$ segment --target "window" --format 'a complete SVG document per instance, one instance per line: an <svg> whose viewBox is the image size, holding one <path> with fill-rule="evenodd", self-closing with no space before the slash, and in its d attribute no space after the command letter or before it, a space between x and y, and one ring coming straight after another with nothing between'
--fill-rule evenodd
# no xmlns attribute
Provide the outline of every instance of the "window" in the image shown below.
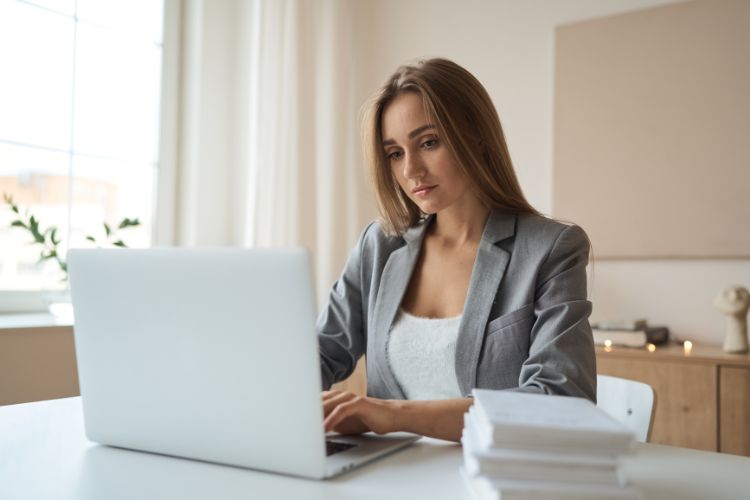
<svg viewBox="0 0 750 500"><path fill-rule="evenodd" d="M69 247L92 246L85 236L104 237L103 221L115 226L123 218L138 218L142 225L122 231L121 236L128 246L141 247L150 245L155 212L161 77L163 4L157 0L0 0L0 145L0 193L10 194L18 205L29 209L41 222L42 228L56 225L63 252ZM14 215L4 203L0 210L0 290L47 290L63 288L62 273L53 261L37 265L40 249L30 244L31 236L19 228L8 229Z"/></svg>

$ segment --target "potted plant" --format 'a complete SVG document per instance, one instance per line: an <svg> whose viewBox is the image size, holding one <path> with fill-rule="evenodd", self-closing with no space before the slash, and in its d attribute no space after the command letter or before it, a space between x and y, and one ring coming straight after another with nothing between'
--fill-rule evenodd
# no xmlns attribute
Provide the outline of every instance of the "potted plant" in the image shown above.
<svg viewBox="0 0 750 500"><path fill-rule="evenodd" d="M63 275L62 281L66 283L66 289L60 297L50 300L49 308L52 313L60 317L58 310L62 311L69 308L69 302L67 286L68 273L67 264L60 251L61 243L56 226L43 227L37 217L30 213L28 209L23 209L16 204L11 195L4 193L4 201L15 216L10 226L27 232L31 237L30 244L38 247L40 252L38 262L55 261ZM140 221L136 218L125 218L115 225L111 225L106 222L102 223L104 231L104 238L98 238L89 234L85 239L98 246L104 245L124 248L128 246L118 234L122 230L140 226ZM57 305L61 303L68 303L68 307ZM67 314L66 310L63 314Z"/></svg>

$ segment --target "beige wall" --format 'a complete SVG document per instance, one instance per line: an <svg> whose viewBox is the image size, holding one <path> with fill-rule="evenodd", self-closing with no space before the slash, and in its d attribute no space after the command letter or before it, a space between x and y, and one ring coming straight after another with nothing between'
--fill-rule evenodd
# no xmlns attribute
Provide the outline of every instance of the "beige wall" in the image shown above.
<svg viewBox="0 0 750 500"><path fill-rule="evenodd" d="M750 58L746 49L750 44L750 3L745 0L697 0L564 25L556 29L554 118L553 213L561 218L575 221L585 227L597 251L597 259L674 258L750 259L750 196L750 151L744 145L750 135Z"/></svg>
<svg viewBox="0 0 750 500"><path fill-rule="evenodd" d="M75 396L79 394L78 380L72 327L40 327L38 328L0 328L0 405L15 404L25 402Z"/></svg>
<svg viewBox="0 0 750 500"><path fill-rule="evenodd" d="M355 98L360 102L401 63L420 57L441 56L453 59L468 68L485 84L497 106L521 183L530 201L543 212L550 212L552 205L551 179L554 51L554 26L567 23L675 2L668 0L536 0L526 1L504 0L435 1L431 0L379 0L357 2L355 12ZM646 316L651 322L670 325L676 335L718 344L723 340L724 318L714 311L710 300L721 287L734 283L750 286L750 261L645 261L597 262L593 285L594 318Z"/></svg>
<svg viewBox="0 0 750 500"><path fill-rule="evenodd" d="M551 210L551 162L553 97L554 27L559 24L673 2L669 0L530 0L526 1L508 0L384 0L370 1L357 1L355 12L355 51L356 100L361 102L401 64L414 59L439 56L453 59L474 73L487 88L498 109L520 180L529 200L544 213Z"/></svg>

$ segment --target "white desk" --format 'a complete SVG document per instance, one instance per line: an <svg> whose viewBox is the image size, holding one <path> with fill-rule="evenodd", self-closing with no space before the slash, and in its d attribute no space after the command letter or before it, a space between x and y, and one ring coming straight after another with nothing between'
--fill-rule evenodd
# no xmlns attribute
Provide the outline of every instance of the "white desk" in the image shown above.
<svg viewBox="0 0 750 500"><path fill-rule="evenodd" d="M319 499L323 500L348 499L401 499L460 500L469 498L458 472L462 459L460 446L427 438L405 450L328 481L314 481L108 447L89 443L84 436L80 398L56 400L0 407L0 500L89 499L93 500L146 499ZM625 475L650 499L697 499L750 498L750 458L655 445L638 445L635 455L624 460Z"/></svg>

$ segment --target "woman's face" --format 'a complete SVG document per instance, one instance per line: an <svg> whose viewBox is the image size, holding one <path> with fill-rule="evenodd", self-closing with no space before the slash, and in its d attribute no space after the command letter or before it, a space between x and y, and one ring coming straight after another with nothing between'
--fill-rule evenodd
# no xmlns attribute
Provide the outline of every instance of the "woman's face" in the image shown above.
<svg viewBox="0 0 750 500"><path fill-rule="evenodd" d="M438 134L437 128L430 121L425 113L421 97L415 93L402 93L387 105L382 116L382 127L383 145L386 157L392 172L404 193L425 213L430 214L437 213L469 197L473 197L468 180L460 170L455 159Z"/></svg>

